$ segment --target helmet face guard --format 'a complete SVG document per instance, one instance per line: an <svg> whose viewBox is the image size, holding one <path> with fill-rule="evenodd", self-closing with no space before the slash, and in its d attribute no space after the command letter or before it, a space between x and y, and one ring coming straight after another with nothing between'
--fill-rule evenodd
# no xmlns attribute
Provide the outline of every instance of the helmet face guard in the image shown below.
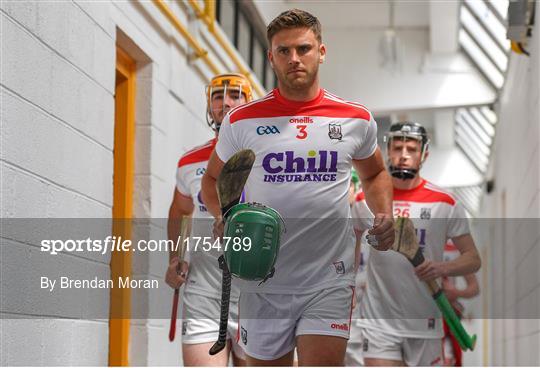
<svg viewBox="0 0 540 368"><path fill-rule="evenodd" d="M424 161L429 147L429 141L426 129L421 124L410 122L402 122L393 124L392 125L389 132L385 135L384 139L387 144L388 164L389 171L392 176L399 179L406 180L412 179L416 176ZM409 168L402 168L391 165L389 154L389 148L392 141L397 139L400 139L404 141L412 139L421 142L421 157L419 167L415 169Z"/></svg>
<svg viewBox="0 0 540 368"><path fill-rule="evenodd" d="M232 74L222 74L215 77L211 80L210 84L206 86L207 111L206 118L208 125L218 132L221 122L217 122L215 118L216 111L212 111L212 99L217 97L219 93L224 100L227 95L238 96L238 100L243 94L246 102L252 101L252 91L250 82L243 74L230 73ZM226 109L224 101L223 100L221 115L225 117Z"/></svg>

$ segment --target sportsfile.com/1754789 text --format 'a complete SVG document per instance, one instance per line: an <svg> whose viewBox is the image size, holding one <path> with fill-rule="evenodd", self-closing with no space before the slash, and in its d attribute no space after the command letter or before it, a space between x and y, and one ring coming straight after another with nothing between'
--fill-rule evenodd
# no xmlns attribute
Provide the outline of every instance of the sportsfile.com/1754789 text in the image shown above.
<svg viewBox="0 0 540 368"><path fill-rule="evenodd" d="M114 251L133 251L167 252L171 251L176 252L182 247L186 252L197 251L211 252L212 250L217 251L250 251L252 246L250 237L224 237L220 239L215 239L211 237L198 237L196 236L183 238L179 237L176 241L165 239L141 239L134 242L130 239L125 239L120 236L108 236L104 239L69 239L65 240L55 239L46 239L41 241L40 246L42 252L46 252L52 255L56 255L62 252L95 252L103 254Z"/></svg>

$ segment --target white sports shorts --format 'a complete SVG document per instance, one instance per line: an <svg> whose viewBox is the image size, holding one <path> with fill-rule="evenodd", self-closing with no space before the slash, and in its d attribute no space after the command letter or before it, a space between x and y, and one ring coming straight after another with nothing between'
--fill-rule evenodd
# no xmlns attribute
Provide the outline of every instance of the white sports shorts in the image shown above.
<svg viewBox="0 0 540 368"><path fill-rule="evenodd" d="M361 328L358 323L360 318L360 307L357 300L357 304L355 309L353 309L350 334L349 340L347 346L345 360L345 366L351 366L355 367L360 366L364 366L364 362L362 352L362 333Z"/></svg>
<svg viewBox="0 0 540 368"><path fill-rule="evenodd" d="M302 335L322 335L343 337L348 340L350 326L354 288L350 287L337 287L300 295L284 294L242 293L240 297L239 306L240 327L239 342L247 355L260 360L271 360L279 358L293 350L296 344L296 337Z"/></svg>
<svg viewBox="0 0 540 368"><path fill-rule="evenodd" d="M362 348L362 356L364 360L370 358L403 361L408 366L441 366L443 363L443 347L441 338L412 338L397 336L373 329L361 328Z"/></svg>
<svg viewBox="0 0 540 368"><path fill-rule="evenodd" d="M185 293L183 299L182 344L199 344L213 342L217 340L219 331L220 299L200 295L191 293ZM229 309L228 332L228 339L230 339L232 344L232 349L236 356L241 359L245 359L244 352L237 342L238 326L238 306L237 302L231 300Z"/></svg>

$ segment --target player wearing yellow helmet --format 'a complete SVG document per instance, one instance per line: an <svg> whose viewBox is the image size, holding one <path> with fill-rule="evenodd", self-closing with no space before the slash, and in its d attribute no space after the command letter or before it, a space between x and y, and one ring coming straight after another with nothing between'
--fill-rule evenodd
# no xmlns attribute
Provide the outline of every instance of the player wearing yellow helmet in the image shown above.
<svg viewBox="0 0 540 368"><path fill-rule="evenodd" d="M250 82L244 75L236 73L216 75L206 88L207 110L206 118L209 125L217 132L226 113L232 108L236 106L252 100L252 90ZM224 96L227 96L226 101L223 101Z"/></svg>
<svg viewBox="0 0 540 368"><path fill-rule="evenodd" d="M186 253L186 261L178 256L176 252L171 252L169 258L169 266L166 273L166 282L173 288L177 289L185 283L183 302L184 306L182 313L182 341L183 361L185 366L228 366L229 354L231 352L234 365L243 365L243 350L236 344L237 312L236 304L239 294L238 290L232 285L229 331L230 341L222 352L213 356L208 355L208 351L218 335L221 288L221 272L217 265L218 252L215 248L206 251L200 247L196 251L189 249ZM205 94L207 102L206 121L215 132L215 138L190 150L179 159L177 170L177 178L168 219L168 238L175 241L180 235L183 221L191 221L191 238L212 239L212 217L207 210L200 194L201 180L206 168L208 160L216 144L218 132L222 121L227 112L233 108L250 101L252 97L251 85L248 79L241 74L229 73L215 76L206 88Z"/></svg>

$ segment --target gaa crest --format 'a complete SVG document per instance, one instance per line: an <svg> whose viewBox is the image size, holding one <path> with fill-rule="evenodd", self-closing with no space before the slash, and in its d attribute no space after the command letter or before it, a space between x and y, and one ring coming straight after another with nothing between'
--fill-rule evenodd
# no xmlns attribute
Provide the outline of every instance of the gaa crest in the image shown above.
<svg viewBox="0 0 540 368"><path fill-rule="evenodd" d="M343 261L333 262L337 274L345 274L345 266Z"/></svg>
<svg viewBox="0 0 540 368"><path fill-rule="evenodd" d="M421 208L420 218L423 220L429 220L431 217L431 209L429 208Z"/></svg>

